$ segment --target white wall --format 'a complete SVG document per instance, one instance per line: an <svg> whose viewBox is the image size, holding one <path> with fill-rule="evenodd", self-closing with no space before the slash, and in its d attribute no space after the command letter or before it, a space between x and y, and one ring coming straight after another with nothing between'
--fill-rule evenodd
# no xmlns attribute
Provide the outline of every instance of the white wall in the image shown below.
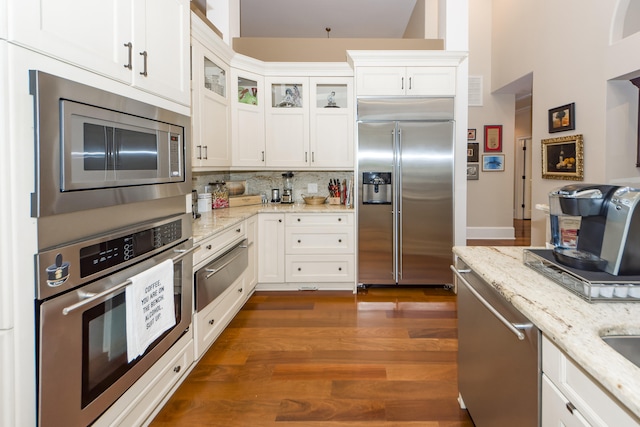
<svg viewBox="0 0 640 427"><path fill-rule="evenodd" d="M588 2L588 8L583 0L566 0L562 2L547 0L493 0L492 72L492 89L497 90L533 72L532 130L533 148L533 164L532 203L548 203L548 192L569 182L560 180L542 180L541 175L541 139L578 134L584 135L584 182L604 183L614 180L638 179L638 173L635 167L635 140L632 121L637 110L637 91L625 82L606 82L611 78L624 77L637 72L640 68L637 54L640 40L621 42L610 48L611 26L617 8L616 1ZM547 116L548 110L572 102L576 105L576 130L558 133L548 134ZM543 244L546 226L543 213L533 210L532 215L532 244Z"/></svg>

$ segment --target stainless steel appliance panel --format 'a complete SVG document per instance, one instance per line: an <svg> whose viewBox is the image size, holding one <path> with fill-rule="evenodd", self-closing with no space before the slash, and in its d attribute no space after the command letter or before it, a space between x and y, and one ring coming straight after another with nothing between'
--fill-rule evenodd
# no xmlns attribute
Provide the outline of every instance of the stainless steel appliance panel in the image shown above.
<svg viewBox="0 0 640 427"><path fill-rule="evenodd" d="M401 186L399 205L399 266L398 284L443 284L451 282L451 273L448 266L452 263L453 229L453 122L398 122L400 147L399 176Z"/></svg>
<svg viewBox="0 0 640 427"><path fill-rule="evenodd" d="M207 305L218 297L242 275L248 266L248 257L247 240L245 239L210 263L198 270L195 275L195 286L196 292L195 299L196 309L198 312L205 308Z"/></svg>
<svg viewBox="0 0 640 427"><path fill-rule="evenodd" d="M363 204L363 191L358 191L358 260L359 282L369 284L384 284L395 283L395 276L394 213L394 204ZM358 154L358 186L361 190L363 186L363 171L394 172L394 164L395 158L393 150L395 122L388 121L377 123L358 123L358 133L360 142Z"/></svg>
<svg viewBox="0 0 640 427"><path fill-rule="evenodd" d="M453 231L453 151L454 143L453 98L359 98L358 106L358 282L362 284L385 285L389 284L424 285L448 284L452 281L449 269L452 259ZM364 176L374 172L379 174L391 173L391 205L369 203L370 184L364 182Z"/></svg>
<svg viewBox="0 0 640 427"><path fill-rule="evenodd" d="M464 264L460 263L457 273L458 277L458 364L459 392L476 427L538 427L540 414L540 332L533 324L493 289L470 271Z"/></svg>
<svg viewBox="0 0 640 427"><path fill-rule="evenodd" d="M30 75L30 92L34 98L36 157L36 191L32 196L32 216L40 218L55 215L173 197L188 194L191 190L190 118L182 114L131 99L42 72L31 70ZM120 121L127 126L133 125L148 130L154 127L163 128L164 136L157 134L158 149L154 155L150 151L143 156L134 155L124 146L118 146L116 142L101 149L106 167L102 177L95 169L98 163L92 163L92 150L78 150L69 139L74 137L73 126L85 121L89 123L96 118L113 124L113 128L103 128L108 133L117 128ZM107 157L117 156L119 151L121 156L112 162L115 166L115 173L107 173ZM146 142L128 137L127 142L139 146L145 146ZM77 173L79 167L86 168L84 173L72 178L74 165ZM146 155L156 156L157 163L151 166ZM89 165L77 161L79 156L88 161ZM150 172L146 168L156 169L156 173Z"/></svg>
<svg viewBox="0 0 640 427"><path fill-rule="evenodd" d="M37 307L39 328L37 332L38 346L38 425L42 427L63 425L70 426L90 425L155 363L189 328L191 321L193 286L193 243L189 239L133 266L108 275L104 278L42 302ZM142 356L127 364L126 347L125 287L129 278L168 259L174 259L174 292L176 316L176 325L155 341Z"/></svg>

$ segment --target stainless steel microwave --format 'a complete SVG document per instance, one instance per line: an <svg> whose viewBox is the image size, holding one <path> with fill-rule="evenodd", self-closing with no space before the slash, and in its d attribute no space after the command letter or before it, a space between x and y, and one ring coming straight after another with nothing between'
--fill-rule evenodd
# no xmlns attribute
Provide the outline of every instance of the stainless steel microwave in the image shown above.
<svg viewBox="0 0 640 427"><path fill-rule="evenodd" d="M34 97L36 141L36 188L32 203L33 216L39 217L189 194L191 190L189 135L190 120L188 116L55 76L39 71L30 71L31 93Z"/></svg>

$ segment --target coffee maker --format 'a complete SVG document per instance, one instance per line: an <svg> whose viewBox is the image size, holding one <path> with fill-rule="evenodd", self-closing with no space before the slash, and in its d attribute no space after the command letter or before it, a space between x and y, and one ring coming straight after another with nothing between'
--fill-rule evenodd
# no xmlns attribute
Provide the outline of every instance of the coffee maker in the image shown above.
<svg viewBox="0 0 640 427"><path fill-rule="evenodd" d="M290 204L294 202L293 197L293 186L292 179L294 175L292 172L287 172L282 174L283 180L283 189L281 199L281 203L286 204Z"/></svg>
<svg viewBox="0 0 640 427"><path fill-rule="evenodd" d="M554 246L553 255L559 263L582 270L604 271L613 275L631 275L640 274L640 209L636 209L640 201L640 190L626 187L590 184L571 184L552 191L549 195L550 211L551 242Z"/></svg>

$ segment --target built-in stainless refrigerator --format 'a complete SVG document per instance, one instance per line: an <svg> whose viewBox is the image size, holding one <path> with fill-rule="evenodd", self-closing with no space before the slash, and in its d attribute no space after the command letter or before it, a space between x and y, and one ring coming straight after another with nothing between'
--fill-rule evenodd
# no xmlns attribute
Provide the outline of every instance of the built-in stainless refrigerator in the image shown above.
<svg viewBox="0 0 640 427"><path fill-rule="evenodd" d="M431 285L452 283L452 275L449 267L452 262L453 229L453 179L454 133L453 98L388 98L378 99L360 98L357 105L358 131L358 284L363 285Z"/></svg>

